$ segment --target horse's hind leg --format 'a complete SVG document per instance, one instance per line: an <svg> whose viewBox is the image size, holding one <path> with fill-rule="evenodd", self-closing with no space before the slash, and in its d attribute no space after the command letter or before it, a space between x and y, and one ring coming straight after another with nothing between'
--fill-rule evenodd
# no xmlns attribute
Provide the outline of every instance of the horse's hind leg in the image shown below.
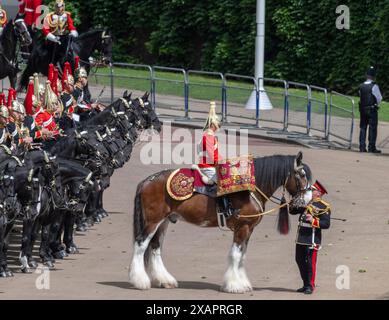
<svg viewBox="0 0 389 320"><path fill-rule="evenodd" d="M245 271L244 264L245 255L247 248L248 241L252 231L248 225L244 225L238 229L234 230L234 241L230 250L229 257L229 265L227 270L224 276L224 281L223 285L221 289L226 292L233 293L242 293L252 291L252 288Z"/></svg>
<svg viewBox="0 0 389 320"><path fill-rule="evenodd" d="M169 288L175 288L179 286L176 280L166 269L162 260L162 245L167 228L169 224L169 220L165 220L160 226L151 241L146 252L145 257L145 263L153 285L158 287Z"/></svg>
<svg viewBox="0 0 389 320"><path fill-rule="evenodd" d="M134 247L133 258L129 270L129 282L134 285L137 289L141 289L143 290L151 288L151 283L150 279L145 270L144 257L146 251L152 238L153 238L159 227L163 221L162 221L157 224L149 224L147 227L146 225L144 234L148 235L139 240L135 240Z"/></svg>

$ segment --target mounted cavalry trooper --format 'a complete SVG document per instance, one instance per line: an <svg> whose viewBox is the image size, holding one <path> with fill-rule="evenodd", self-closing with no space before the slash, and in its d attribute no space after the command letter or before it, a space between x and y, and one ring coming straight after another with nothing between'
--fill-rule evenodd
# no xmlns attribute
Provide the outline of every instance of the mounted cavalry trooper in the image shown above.
<svg viewBox="0 0 389 320"><path fill-rule="evenodd" d="M16 147L18 143L18 134L17 127L15 123L14 118L13 107L18 105L17 104L17 94L15 89L11 88L10 88L8 93L7 108L8 106L9 115L7 123L7 129L9 133L10 137L9 146L12 150L16 149Z"/></svg>
<svg viewBox="0 0 389 320"><path fill-rule="evenodd" d="M55 117L62 112L61 108L61 104L58 98L52 90L51 88L50 81L46 82L45 96L43 108L42 109L42 105L34 115L35 122L39 130L36 135L36 139L42 140L47 148L53 144L60 134L60 132L54 118Z"/></svg>
<svg viewBox="0 0 389 320"><path fill-rule="evenodd" d="M66 52L67 55L69 40L69 35L74 38L78 37L78 33L73 23L70 13L65 11L65 2L62 0L56 0L55 7L55 11L50 13L45 17L42 31L45 37L48 42L47 44L52 47L52 61L57 61L56 56L56 52Z"/></svg>
<svg viewBox="0 0 389 320"><path fill-rule="evenodd" d="M5 95L4 93L0 93L0 144L2 144L6 145L10 148L10 136L8 132L7 126L9 117L9 111L7 107L5 101L6 103Z"/></svg>
<svg viewBox="0 0 389 320"><path fill-rule="evenodd" d="M5 10L3 9L2 8L0 4L0 37L3 31L3 29L6 25L8 20L7 19L7 14ZM1 47L0 50L1 52Z"/></svg>
<svg viewBox="0 0 389 320"><path fill-rule="evenodd" d="M42 4L42 0L19 0L19 8L18 13L15 20L23 19L32 38L34 37L34 34L37 30L37 26L38 20L41 14L39 8ZM29 46L23 46L21 49L23 58L28 59L30 51L31 51L33 44Z"/></svg>
<svg viewBox="0 0 389 320"><path fill-rule="evenodd" d="M218 179L217 178L216 166L222 159L222 158L219 152L219 147L218 140L215 134L220 128L221 126L220 122L216 113L216 103L211 101L209 114L204 127L201 141L199 142L197 152L198 152L199 160L198 167L203 176L203 182L210 185L217 184ZM228 217L235 213L230 203L229 199L225 196L218 198L218 205L220 210Z"/></svg>
<svg viewBox="0 0 389 320"><path fill-rule="evenodd" d="M322 186L320 182L317 181L312 187L312 199L305 208L295 208L290 211L291 214L300 214L296 242L296 253L295 257L304 286L296 291L307 294L312 294L315 288L315 284L317 261L317 254L321 247L321 242L322 238L321 231L323 229L328 229L330 226L330 220L331 210L330 205L320 198L327 193L326 189Z"/></svg>
<svg viewBox="0 0 389 320"><path fill-rule="evenodd" d="M74 78L76 82L74 87L73 96L77 103L77 113L80 117L80 121L84 121L89 119L89 118L93 113L93 107L91 101L91 96L90 92L88 88L88 75L86 70L84 67L80 67L75 70Z"/></svg>
<svg viewBox="0 0 389 320"><path fill-rule="evenodd" d="M39 8L42 4L42 0L19 0L19 10L17 15L17 19L23 19L31 35L32 36L37 27L37 21L40 16L41 12L40 13Z"/></svg>
<svg viewBox="0 0 389 320"><path fill-rule="evenodd" d="M64 109L61 117L58 122L59 127L64 131L71 128L76 128L76 124L79 120L79 116L74 113L77 107L77 103L73 96L74 88L74 79L72 75L70 63L66 62L64 68L62 79L62 91L60 97Z"/></svg>

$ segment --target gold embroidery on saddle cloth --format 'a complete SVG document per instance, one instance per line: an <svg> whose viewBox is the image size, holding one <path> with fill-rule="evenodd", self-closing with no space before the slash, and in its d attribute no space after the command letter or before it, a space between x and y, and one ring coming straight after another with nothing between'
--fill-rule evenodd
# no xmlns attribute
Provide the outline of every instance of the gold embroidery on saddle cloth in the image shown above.
<svg viewBox="0 0 389 320"><path fill-rule="evenodd" d="M194 177L188 177L182 173L179 173L180 169L178 169L172 172L167 181L166 188L167 186L167 191L170 197L175 200L179 201L183 201L189 199L193 195L194 187Z"/></svg>

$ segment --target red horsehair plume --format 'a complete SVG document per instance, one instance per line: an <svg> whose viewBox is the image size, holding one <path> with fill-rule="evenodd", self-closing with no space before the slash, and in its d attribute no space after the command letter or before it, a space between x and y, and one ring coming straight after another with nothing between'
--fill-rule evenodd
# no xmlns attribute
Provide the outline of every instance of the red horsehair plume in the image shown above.
<svg viewBox="0 0 389 320"><path fill-rule="evenodd" d="M75 62L74 66L75 64L74 68L75 70L79 68L80 64L79 61L80 63L80 57L78 56L76 56L74 62Z"/></svg>
<svg viewBox="0 0 389 320"><path fill-rule="evenodd" d="M33 98L32 98L34 94L34 78L32 77L31 76L29 82L25 99L24 104L27 116L28 115L33 115Z"/></svg>
<svg viewBox="0 0 389 320"><path fill-rule="evenodd" d="M15 100L17 96L16 90L12 88L9 88L8 99L7 103L7 107L10 108L13 100Z"/></svg>
<svg viewBox="0 0 389 320"><path fill-rule="evenodd" d="M58 69L56 68L54 68L52 81L51 82L51 86L54 93L58 96Z"/></svg>

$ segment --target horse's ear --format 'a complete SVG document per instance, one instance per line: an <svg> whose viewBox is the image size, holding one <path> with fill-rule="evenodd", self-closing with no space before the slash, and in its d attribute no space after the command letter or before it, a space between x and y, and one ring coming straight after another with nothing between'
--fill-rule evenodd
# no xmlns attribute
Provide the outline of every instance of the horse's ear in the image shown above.
<svg viewBox="0 0 389 320"><path fill-rule="evenodd" d="M128 96L128 92L126 89L123 94L123 98L127 98Z"/></svg>
<svg viewBox="0 0 389 320"><path fill-rule="evenodd" d="M297 167L301 166L302 164L303 154L300 150L296 157L296 161Z"/></svg>
<svg viewBox="0 0 389 320"><path fill-rule="evenodd" d="M132 94L132 92L130 92L127 97L130 101Z"/></svg>
<svg viewBox="0 0 389 320"><path fill-rule="evenodd" d="M150 93L146 91L142 98L143 101L147 101L149 97Z"/></svg>

